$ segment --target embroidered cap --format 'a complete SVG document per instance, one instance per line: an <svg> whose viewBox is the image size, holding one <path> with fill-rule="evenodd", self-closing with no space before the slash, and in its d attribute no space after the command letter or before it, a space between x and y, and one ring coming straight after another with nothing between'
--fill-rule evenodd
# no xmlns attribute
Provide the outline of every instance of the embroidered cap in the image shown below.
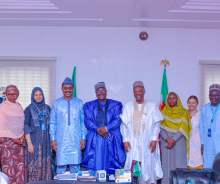
<svg viewBox="0 0 220 184"><path fill-rule="evenodd" d="M94 86L96 91L97 89L101 88L106 88L105 83L103 82L99 82Z"/></svg>
<svg viewBox="0 0 220 184"><path fill-rule="evenodd" d="M136 87L143 87L144 89L144 85L142 81L135 81L133 85L133 89Z"/></svg>
<svg viewBox="0 0 220 184"><path fill-rule="evenodd" d="M215 90L220 91L220 85L218 84L214 84L209 87L209 92Z"/></svg>
<svg viewBox="0 0 220 184"><path fill-rule="evenodd" d="M62 84L63 84L72 85L70 84L74 85L72 81L69 77L66 77Z"/></svg>

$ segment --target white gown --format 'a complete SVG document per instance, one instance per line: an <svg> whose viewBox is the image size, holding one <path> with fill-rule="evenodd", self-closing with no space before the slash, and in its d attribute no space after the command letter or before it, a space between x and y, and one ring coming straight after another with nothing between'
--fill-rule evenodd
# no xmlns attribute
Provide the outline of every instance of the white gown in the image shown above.
<svg viewBox="0 0 220 184"><path fill-rule="evenodd" d="M9 184L9 177L5 174L1 172L0 173L0 184Z"/></svg>
<svg viewBox="0 0 220 184"><path fill-rule="evenodd" d="M160 153L158 139L160 128L161 121L164 119L156 103L150 102L146 102L146 104L142 115L141 122L141 132L139 138L138 138L140 142L139 146L143 148L138 150L142 152L141 155L142 156L140 159L141 163L142 179L141 177L142 183L153 183L157 180L163 177L163 175L160 158ZM134 152L137 152L134 145L135 141L133 133L133 120L134 104L134 100L125 104L123 111L121 115L122 122L121 129L123 138L123 142L130 142L131 149L127 153L127 157L124 169L131 169L132 161L135 160ZM157 141L157 145L154 153L151 153L151 149L149 149L150 144L153 140Z"/></svg>

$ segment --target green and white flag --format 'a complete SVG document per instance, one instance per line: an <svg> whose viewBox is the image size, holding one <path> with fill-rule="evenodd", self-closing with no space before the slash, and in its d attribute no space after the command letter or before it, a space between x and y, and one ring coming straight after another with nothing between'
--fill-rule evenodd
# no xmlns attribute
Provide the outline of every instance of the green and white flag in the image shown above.
<svg viewBox="0 0 220 184"><path fill-rule="evenodd" d="M76 88L76 68L75 66L73 72L72 77L72 81L74 85L73 97L77 97Z"/></svg>
<svg viewBox="0 0 220 184"><path fill-rule="evenodd" d="M164 68L164 71L163 76L161 89L160 102L160 111L164 110L163 109L166 105L166 100L168 93L167 76L166 78L166 68Z"/></svg>

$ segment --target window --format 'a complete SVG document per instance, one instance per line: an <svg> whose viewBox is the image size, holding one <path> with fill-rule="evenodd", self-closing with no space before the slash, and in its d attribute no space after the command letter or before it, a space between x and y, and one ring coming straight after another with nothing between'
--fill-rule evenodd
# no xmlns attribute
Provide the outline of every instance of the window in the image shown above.
<svg viewBox="0 0 220 184"><path fill-rule="evenodd" d="M204 105L210 102L209 99L209 86L213 84L220 84L220 61L211 61L201 60L203 61L199 61L200 70L199 79L199 95L200 108Z"/></svg>
<svg viewBox="0 0 220 184"><path fill-rule="evenodd" d="M31 92L34 87L41 87L43 90L46 104L51 105L55 95L54 91L55 87L55 70L56 58L51 58L19 57L0 57L0 88L6 87L11 84L15 85L19 88L20 93L19 97L17 101L21 104L24 109L31 103Z"/></svg>

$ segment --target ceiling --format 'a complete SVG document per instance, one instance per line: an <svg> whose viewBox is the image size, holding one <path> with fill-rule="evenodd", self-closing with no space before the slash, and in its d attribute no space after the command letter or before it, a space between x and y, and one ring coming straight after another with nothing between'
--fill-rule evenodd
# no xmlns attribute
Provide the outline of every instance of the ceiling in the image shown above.
<svg viewBox="0 0 220 184"><path fill-rule="evenodd" d="M220 0L0 0L0 26L60 26L95 27L145 27L180 28L203 28L220 29Z"/></svg>

